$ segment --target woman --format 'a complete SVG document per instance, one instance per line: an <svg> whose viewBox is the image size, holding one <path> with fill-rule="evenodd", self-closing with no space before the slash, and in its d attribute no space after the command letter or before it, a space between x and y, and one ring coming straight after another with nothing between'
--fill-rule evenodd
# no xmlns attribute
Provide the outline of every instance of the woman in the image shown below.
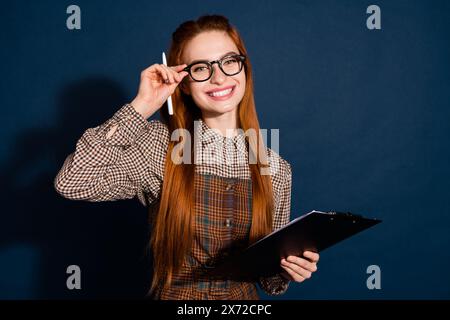
<svg viewBox="0 0 450 320"><path fill-rule="evenodd" d="M137 197L143 205L149 206L152 229L151 245L154 259L154 272L151 291L156 299L259 299L255 282L208 278L205 271L227 255L245 247L290 221L291 167L285 160L261 143L261 135L246 134L260 130L254 103L251 65L243 42L236 29L222 15L201 16L197 21L188 21L180 25L174 33L168 57L168 66L154 64L142 72L138 93L134 100L117 111L113 117L98 127L87 129L77 143L75 152L68 156L55 180L55 189L66 198L93 201L105 201ZM290 256L280 261L283 272L271 277L262 277L257 281L264 291L272 295L281 294L286 291L290 281L302 282L317 270L318 254L306 251L302 257ZM174 114L170 116L163 104L172 95ZM147 119L160 109L162 121Z"/></svg>

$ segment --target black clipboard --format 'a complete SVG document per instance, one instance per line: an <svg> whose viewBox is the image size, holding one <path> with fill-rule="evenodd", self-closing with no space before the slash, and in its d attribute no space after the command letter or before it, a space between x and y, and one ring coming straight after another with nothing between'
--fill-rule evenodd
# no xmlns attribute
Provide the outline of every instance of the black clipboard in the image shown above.
<svg viewBox="0 0 450 320"><path fill-rule="evenodd" d="M309 251L320 252L352 236L381 222L379 219L368 218L348 212L335 212L337 211L324 212L314 210L306 214L293 220L283 227L275 231L256 242L241 252L227 258L216 266L206 271L211 278L224 278L238 280L254 280L261 276L272 276L282 271L280 264L281 259L290 255L301 256L304 251Z"/></svg>

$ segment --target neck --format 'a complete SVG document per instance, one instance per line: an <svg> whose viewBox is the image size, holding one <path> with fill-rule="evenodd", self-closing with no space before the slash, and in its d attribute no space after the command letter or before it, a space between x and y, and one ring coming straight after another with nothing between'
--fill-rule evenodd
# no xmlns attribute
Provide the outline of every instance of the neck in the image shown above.
<svg viewBox="0 0 450 320"><path fill-rule="evenodd" d="M202 118L208 127L212 129L218 129L223 136L231 136L233 137L237 135L236 129L239 129L237 114L236 110L232 110L234 111L223 114L211 114L203 113Z"/></svg>

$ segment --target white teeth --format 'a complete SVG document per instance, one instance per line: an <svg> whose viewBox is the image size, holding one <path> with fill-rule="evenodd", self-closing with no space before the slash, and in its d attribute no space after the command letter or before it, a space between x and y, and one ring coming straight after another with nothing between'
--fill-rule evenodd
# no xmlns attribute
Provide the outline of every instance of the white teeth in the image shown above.
<svg viewBox="0 0 450 320"><path fill-rule="evenodd" d="M210 96L214 96L216 97L228 95L232 90L232 88L226 90L210 93L209 94Z"/></svg>

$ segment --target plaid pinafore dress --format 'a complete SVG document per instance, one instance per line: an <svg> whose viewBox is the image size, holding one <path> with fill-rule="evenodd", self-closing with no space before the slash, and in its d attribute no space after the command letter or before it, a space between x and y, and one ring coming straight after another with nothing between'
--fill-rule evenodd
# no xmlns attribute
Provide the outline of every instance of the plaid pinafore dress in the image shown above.
<svg viewBox="0 0 450 320"><path fill-rule="evenodd" d="M220 259L234 250L245 247L248 243L248 237L251 225L252 199L252 183L250 179L228 178L215 175L203 174L195 172L195 215L196 226L190 254L185 257L181 270L174 276L172 285L167 289L160 292L159 299L186 299L190 300L203 299L221 299L250 300L259 299L255 282L240 282L227 279L210 279L202 273L203 268L214 265Z"/></svg>

